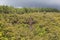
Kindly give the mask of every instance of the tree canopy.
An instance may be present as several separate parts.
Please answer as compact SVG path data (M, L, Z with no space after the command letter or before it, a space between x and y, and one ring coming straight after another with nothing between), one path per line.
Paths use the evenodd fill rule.
M40 12L59 12L59 10L54 8L16 8L9 6L0 6L0 13L15 13L22 14L27 13Z

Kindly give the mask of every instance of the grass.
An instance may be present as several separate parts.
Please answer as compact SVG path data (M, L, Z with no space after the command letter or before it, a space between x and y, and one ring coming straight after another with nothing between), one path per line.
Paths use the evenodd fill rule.
M60 13L55 12L51 12L43 13L45 12L42 12L38 13L33 13L19 14L0 14L0 36L1 34L0 39L3 40L60 40Z

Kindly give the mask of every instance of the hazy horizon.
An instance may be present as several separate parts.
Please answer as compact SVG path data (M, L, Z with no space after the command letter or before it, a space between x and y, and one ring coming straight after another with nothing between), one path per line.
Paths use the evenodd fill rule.
M0 0L0 5L5 5L17 7L36 7L49 8L55 8L60 9L60 0Z

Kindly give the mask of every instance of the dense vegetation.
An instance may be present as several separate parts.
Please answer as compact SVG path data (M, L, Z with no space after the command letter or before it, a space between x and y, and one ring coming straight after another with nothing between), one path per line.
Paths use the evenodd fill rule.
M20 8L20 9L19 8L9 7L8 6L0 6L0 40L60 40L60 13L59 10L56 9L52 9L50 10L50 8L47 9L45 8L41 9L42 10L44 9L44 11L40 11L40 9L39 10L34 8L29 8L27 9L27 8ZM57 11L54 11L54 10L57 10ZM31 9L31 10L30 9ZM48 9L49 9L49 10ZM30 10L30 11L29 10ZM32 11L33 10L33 11ZM36 10L36 11L35 10ZM46 10L47 10L47 11ZM49 11L50 10L50 11Z
M21 14L28 13L41 12L60 12L58 9L50 8L16 8L8 6L0 6L0 13L9 14L10 12L10 14L14 13Z

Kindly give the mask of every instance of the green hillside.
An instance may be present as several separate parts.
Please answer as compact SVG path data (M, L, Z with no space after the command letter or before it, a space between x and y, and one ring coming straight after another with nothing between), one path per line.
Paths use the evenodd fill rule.
M37 8L29 8L27 9L27 8L20 8L20 9L19 8L9 7L8 6L0 6L0 40L60 40L60 13L59 10L55 9L53 10L51 8L43 8L44 9L44 11L42 11L42 8L38 10ZM45 10L49 9L48 11ZM55 10L57 10L56 12ZM31 9L31 10L30 9ZM36 9L37 9L37 10ZM51 10L50 9L51 9ZM29 10L30 10L30 11ZM50 10L50 11L49 10Z

